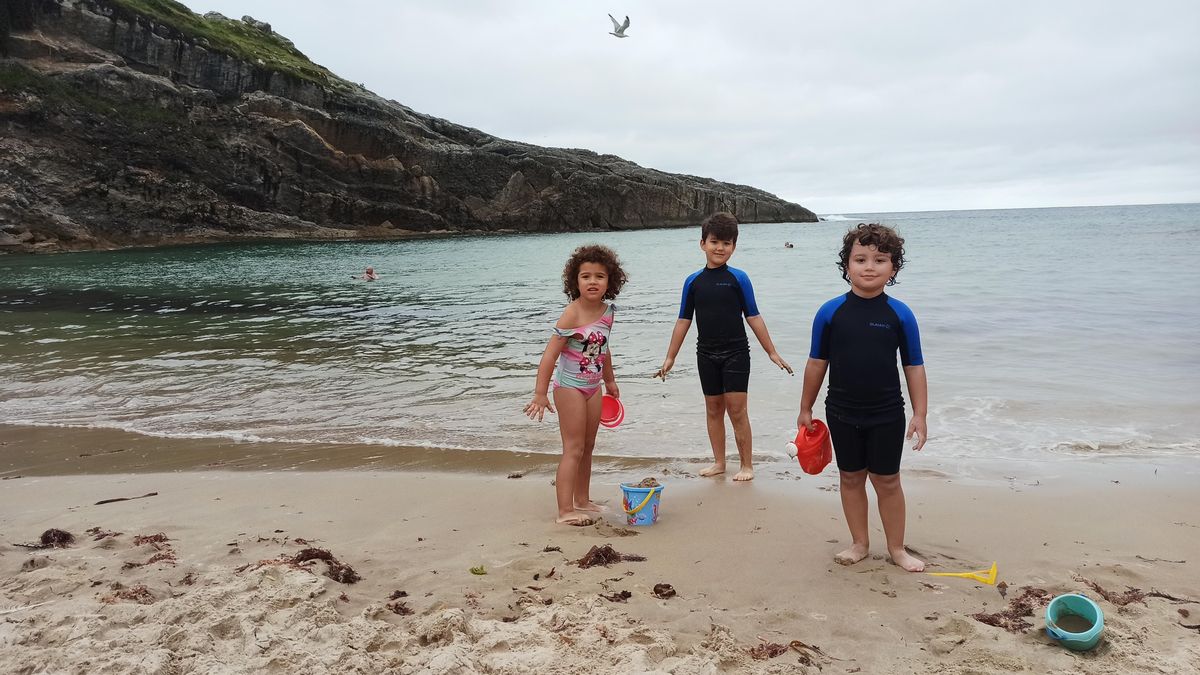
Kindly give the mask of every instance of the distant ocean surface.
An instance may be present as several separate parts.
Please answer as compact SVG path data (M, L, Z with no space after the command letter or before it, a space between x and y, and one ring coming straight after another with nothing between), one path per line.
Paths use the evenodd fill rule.
M619 298L612 353L628 416L619 430L601 430L596 454L613 457L690 458L709 455L694 357L694 328L668 381L650 378L664 356L685 276L703 266L698 228L630 232L464 237L379 243L274 243L0 257L0 421L6 424L112 428L159 436L557 453L557 424L531 422L520 414L533 388L537 362L564 303L559 273L570 250L583 243L601 242L620 253L631 279ZM919 320L930 386L929 452L948 458L1038 459L1110 455L1200 455L1200 204L831 215L818 224L744 224L732 264L748 272L775 344L798 373L791 378L771 365L753 338L750 404L757 456L782 457L794 427L813 314L822 302L848 290L834 265L841 235L853 223L876 220L897 228L906 239L909 262L888 293L910 305ZM370 264L382 277L373 284L350 279Z

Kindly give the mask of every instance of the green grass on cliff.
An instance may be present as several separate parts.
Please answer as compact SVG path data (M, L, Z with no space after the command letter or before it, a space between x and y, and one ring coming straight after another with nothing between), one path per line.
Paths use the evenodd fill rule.
M261 60L261 67L287 74L325 86L337 87L344 84L342 80L326 69L312 62L302 53L273 34L267 34L239 20L210 20L192 12L185 6L172 0L99 0L99 4L112 7L120 18L130 20L129 16L120 17L122 13L142 16L156 23L170 27L194 41L202 39L207 42L206 48L229 55L256 65Z
M185 116L154 104L128 100L108 100L81 90L54 77L42 74L18 64L5 63L0 65L0 90L7 92L29 92L54 105L76 107L135 126L154 127L171 124L182 124Z

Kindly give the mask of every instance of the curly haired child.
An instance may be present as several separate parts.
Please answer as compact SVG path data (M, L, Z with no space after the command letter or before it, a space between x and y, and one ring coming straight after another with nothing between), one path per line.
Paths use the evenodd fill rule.
M593 453L601 412L601 397L596 395L602 386L607 394L620 398L614 374L610 339L616 307L604 301L616 298L628 278L616 254L599 244L577 247L563 269L563 291L570 300L556 324L540 362L532 400L523 409L530 419L541 421L546 411L557 414L563 448L555 480L559 524L585 526L593 524L601 508L590 500L590 483ZM548 392L553 382L553 404Z
M829 383L826 398L826 415L840 476L840 494L845 517L852 537L852 546L834 556L836 561L847 566L864 559L869 551L867 480L874 486L888 550L894 563L911 572L923 572L925 564L905 548L906 507L899 472L905 438L916 437L915 450L921 450L927 438L927 382L917 320L908 306L885 293L904 264L904 240L894 230L879 224L861 224L845 233L838 265L851 290L823 304L813 322L810 356L806 365L797 426L814 430L812 409L828 369ZM905 407L896 366L897 352L906 380L913 415L906 428Z

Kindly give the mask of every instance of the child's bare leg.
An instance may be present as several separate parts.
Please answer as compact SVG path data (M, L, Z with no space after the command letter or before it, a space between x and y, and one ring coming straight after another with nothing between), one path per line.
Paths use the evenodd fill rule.
M711 476L723 474L725 470L726 442L725 417L726 409L724 396L719 395L715 396L705 396L707 430L714 457L714 464L700 471L700 476Z
M900 474L896 473L891 475L870 474L870 479L878 497L879 510L884 529L888 550L894 563L910 572L922 572L926 564L906 551L904 543L906 519L906 506L900 480Z
M575 511L590 513L598 513L603 510L599 505L592 503L590 499L590 480L592 469L592 460L601 412L601 396L596 393L585 404L587 416L583 449L578 468L573 497L573 503Z
M740 463L740 468L733 481L751 481L754 477L752 462L752 432L747 409L747 400L748 396L746 392L726 392L724 396L726 409L734 430L735 440L739 455Z
M561 524L578 525L591 525L590 517L575 510L573 503L573 497L577 481L585 444L587 417L586 401L580 391L566 387L559 387L554 390L554 399L558 414L563 451L557 471L555 483L558 515L555 521Z
M840 471L840 493L844 514L852 536L852 545L835 556L835 561L844 565L851 565L866 557L869 550L868 505L866 489L867 471L865 470L850 472Z

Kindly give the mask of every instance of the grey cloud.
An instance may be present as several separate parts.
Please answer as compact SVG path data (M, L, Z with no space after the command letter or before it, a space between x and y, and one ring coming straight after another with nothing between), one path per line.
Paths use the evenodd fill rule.
M837 212L1200 200L1199 71L1200 4L1186 1L1013 3L940 1L917 3L724 2L665 0L617 5L586 0L411 2L352 0L331 6L318 0L270 1L186 0L191 9L240 16L248 11L271 23L316 61L401 103L505 138L617 154L643 165L755 185L823 212ZM609 12L633 19L627 41L607 36Z

